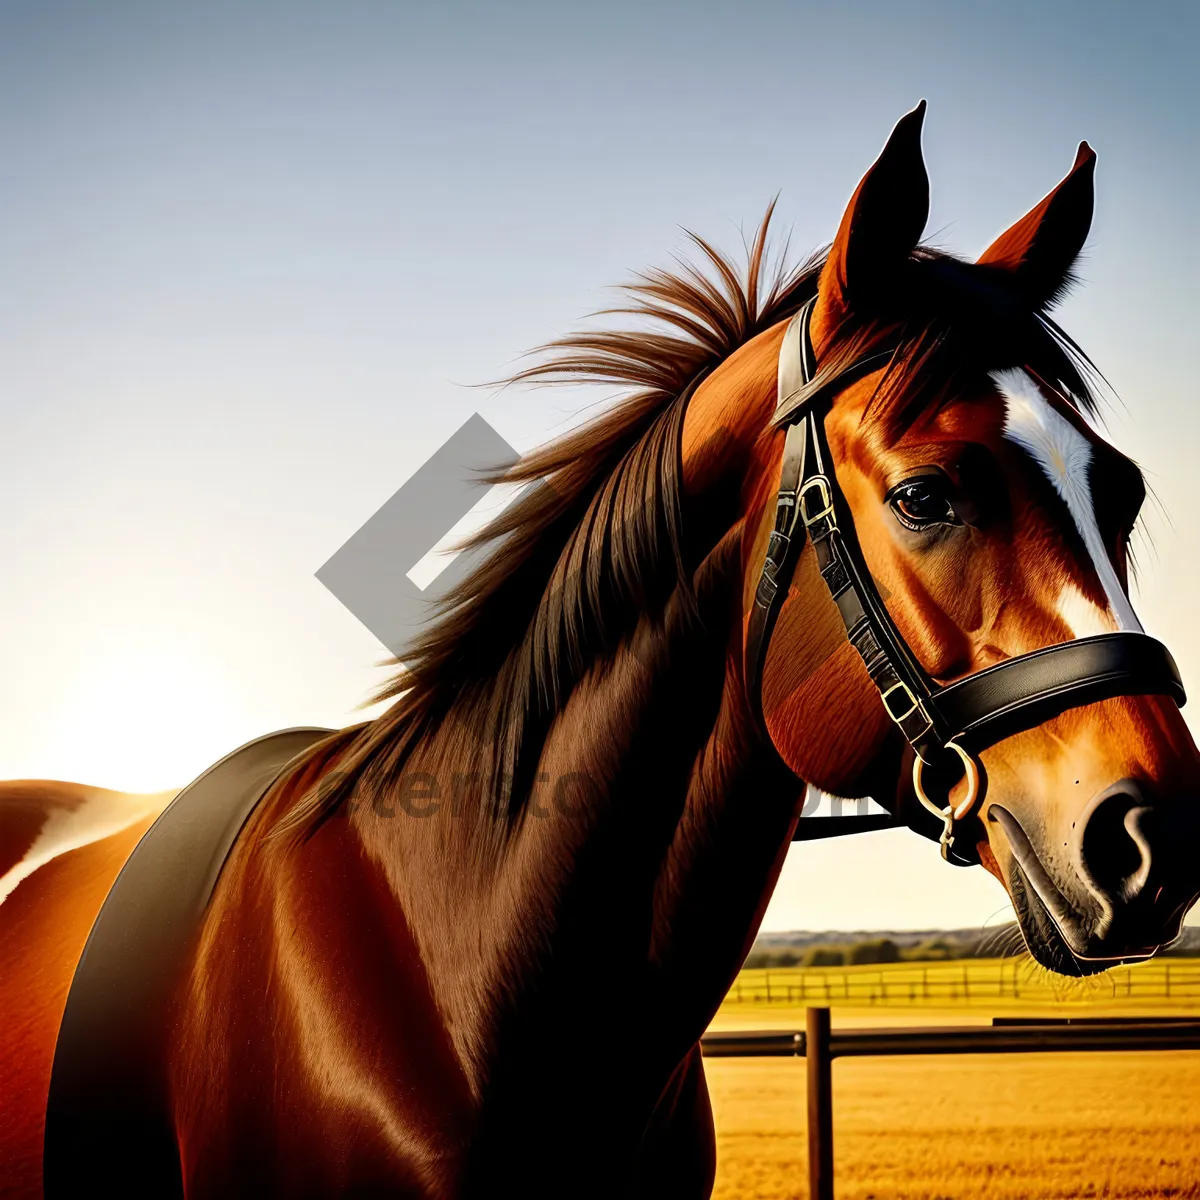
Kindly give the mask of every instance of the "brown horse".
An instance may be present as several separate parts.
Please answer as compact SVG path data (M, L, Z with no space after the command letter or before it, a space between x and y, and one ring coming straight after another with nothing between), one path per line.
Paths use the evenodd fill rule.
M765 279L766 220L741 272L701 241L712 272L650 273L633 287L633 310L665 323L666 332L605 332L566 339L528 378L596 379L631 387L628 399L507 473L535 485L486 531L501 543L407 657L384 717L330 736L291 765L259 804L230 854L175 988L161 1041L161 1072L186 1195L708 1196L715 1171L712 1125L698 1043L752 942L798 818L805 780L840 796L872 795L904 817L915 811L910 752L851 645L809 546L802 553L764 660L760 718L744 687L746 633L779 490L783 432L773 424L779 354L788 319L813 297L812 340L818 363L848 361L887 345L888 364L838 389L824 427L863 553L894 622L928 674L942 684L1041 647L1136 624L1126 593L1126 543L1144 494L1139 472L1090 428L1086 359L1044 313L1064 291L1091 222L1093 154L1084 145L1068 178L971 265L919 246L929 199L919 137L923 106L903 119L854 194L828 254L789 275ZM1194 816L1200 759L1174 702L1154 695L1113 697L1068 709L981 752L986 789L963 837L1011 895L1032 954L1052 969L1077 974L1152 951L1172 938L1200 887ZM39 1195L42 1124L56 1024L92 916L149 815L143 812L109 835L31 872L0 907L6 997L0 1139L4 1195Z

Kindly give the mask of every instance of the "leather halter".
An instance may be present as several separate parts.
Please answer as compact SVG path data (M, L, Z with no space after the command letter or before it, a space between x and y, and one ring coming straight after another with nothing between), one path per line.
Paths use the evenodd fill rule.
M776 515L748 624L745 671L748 700L762 722L762 671L770 639L806 540L812 541L821 575L840 612L848 639L860 655L888 713L914 751L919 798L945 821L941 841L943 858L964 866L976 860L954 847L954 821L968 814L932 805L920 791L920 769L947 760L947 750L966 764L970 757L1011 734L1030 729L1069 709L1116 696L1155 694L1169 696L1181 707L1186 699L1178 669L1166 646L1141 632L1117 632L1077 639L1016 656L942 687L925 672L890 616L863 557L827 441L824 422L836 394L851 383L889 364L891 352L872 354L825 378L819 373L809 331L815 296L789 322L779 354L777 403L773 424L786 428Z

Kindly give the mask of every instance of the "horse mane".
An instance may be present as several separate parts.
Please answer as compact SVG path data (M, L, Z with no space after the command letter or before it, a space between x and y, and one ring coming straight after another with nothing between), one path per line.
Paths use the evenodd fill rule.
M347 743L337 770L325 785L306 791L281 818L278 833L306 834L360 790L394 787L421 738L452 720L452 738L477 753L497 814L518 815L546 732L583 672L612 652L643 615L659 615L672 594L692 588L681 523L681 431L687 400L697 384L735 350L798 308L816 291L823 255L790 269L785 255L767 256L773 202L748 245L741 265L699 235L687 233L701 265L678 259L674 270L652 269L621 288L624 302L599 314L633 318L638 327L571 333L531 352L541 357L503 383L610 385L626 393L597 418L523 457L513 466L484 476L484 482L526 485L514 501L461 548L490 547L489 555L441 600L433 621L406 649L400 669L372 700L396 700L378 719L338 735Z
M336 744L343 750L336 769L285 809L275 832L306 836L359 791L376 794L397 786L414 749L440 728L455 762L480 764L483 788L504 828L524 810L546 733L582 674L607 658L643 616L659 617L672 594L690 595L692 578L681 520L681 432L687 401L699 382L742 345L800 308L816 291L824 253L793 269L767 249L773 202L746 248L742 266L697 234L687 232L700 264L676 258L675 270L647 270L621 288L625 302L600 314L635 319L635 327L573 333L530 352L541 357L503 383L615 385L626 394L594 420L521 458L514 466L485 475L484 482L527 485L514 501L461 549L491 548L486 558L441 600L433 621L407 648L399 670L372 699L396 701L380 718L338 733L312 750ZM946 294L981 291L970 264L921 246L911 261L941 300L920 306L902 329L877 321L843 331L835 348L838 359L892 344L907 387L881 386L886 408L903 423L947 400L946 380L961 366L964 349L978 363L978 338L954 337L964 323L962 304L945 304ZM1037 327L1044 378L1061 386L1079 407L1092 408L1091 393L1077 365L1091 366L1082 352L1044 313L1025 310L1021 328ZM304 767L300 761L276 783L280 789Z

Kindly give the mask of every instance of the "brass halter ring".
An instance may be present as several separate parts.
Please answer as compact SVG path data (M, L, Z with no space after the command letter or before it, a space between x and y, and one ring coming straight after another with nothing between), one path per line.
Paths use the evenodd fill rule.
M978 765L970 754L953 740L946 743L946 748L957 754L963 766L967 785L967 794L957 805L940 806L927 795L922 782L923 769L926 764L919 755L914 758L913 771L913 784L916 797L924 807L944 822L944 828L940 841L943 857L947 856L949 848L953 841L954 822L962 820L970 814L977 803L980 793L980 774Z

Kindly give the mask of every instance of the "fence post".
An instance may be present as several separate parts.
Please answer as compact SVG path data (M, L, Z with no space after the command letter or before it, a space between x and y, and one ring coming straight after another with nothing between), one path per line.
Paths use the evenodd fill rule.
M808 1007L807 1013L805 1049L807 1078L807 1104L810 1200L833 1200L833 1144L830 1015L829 1008Z

